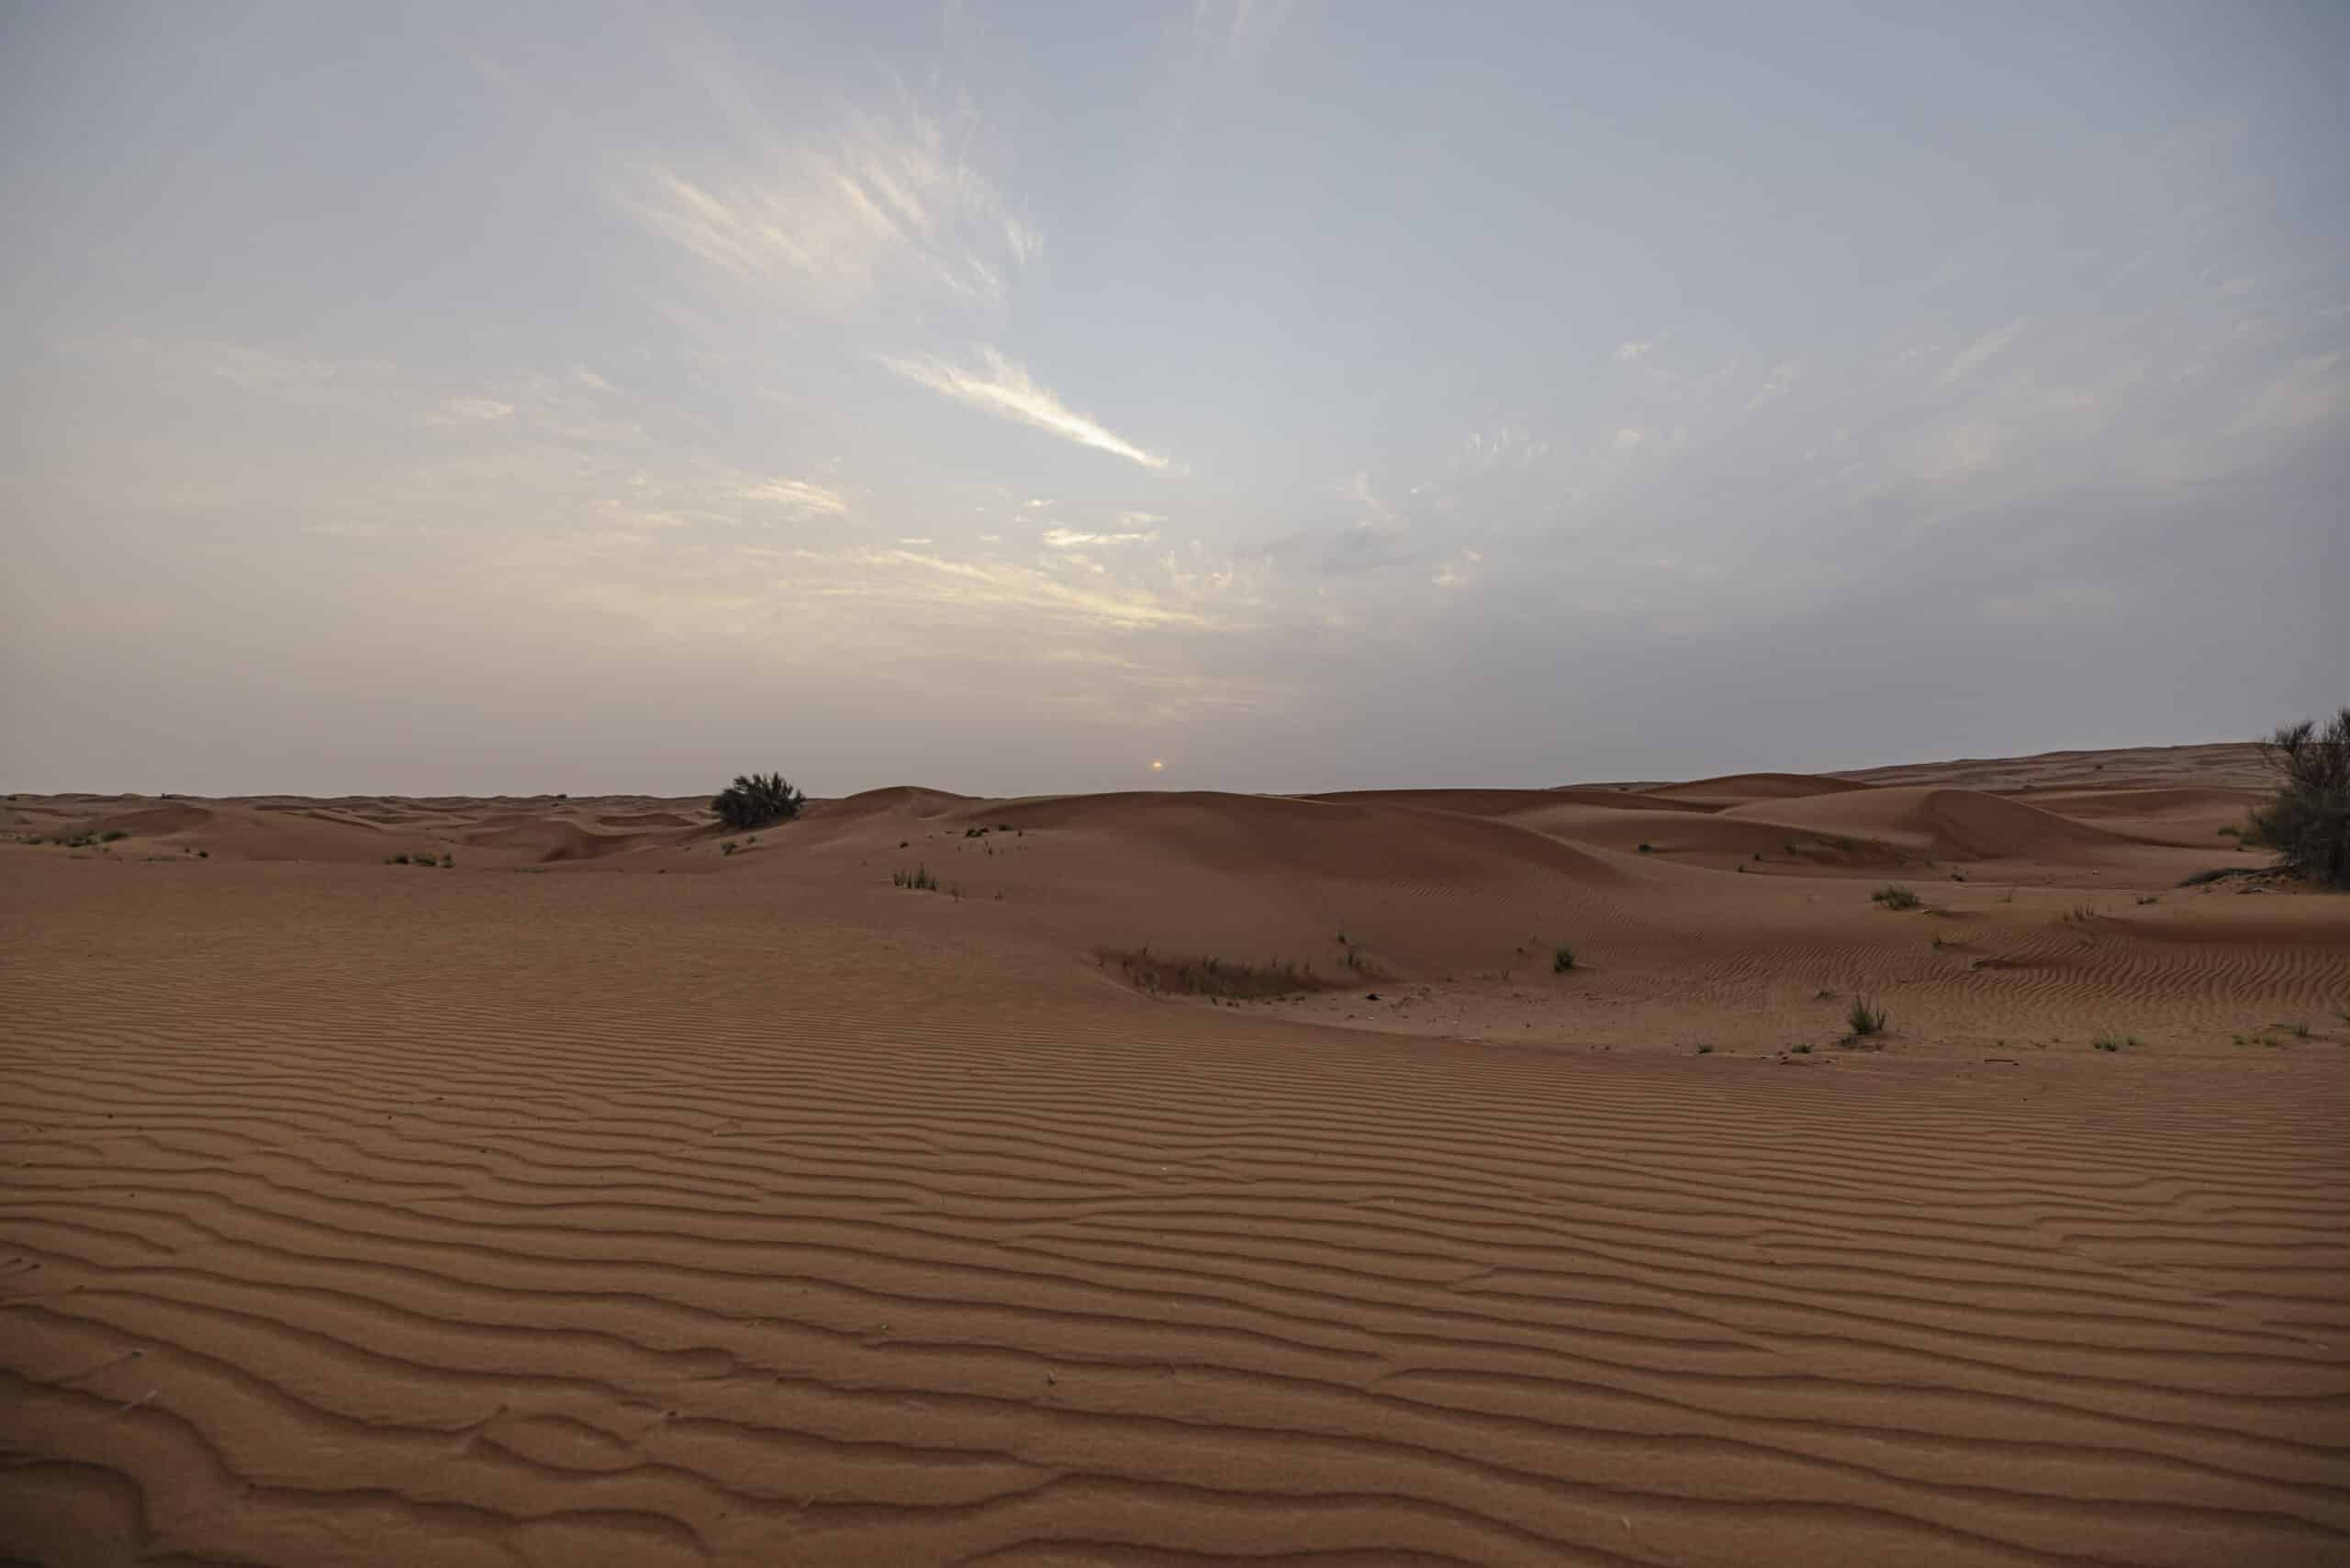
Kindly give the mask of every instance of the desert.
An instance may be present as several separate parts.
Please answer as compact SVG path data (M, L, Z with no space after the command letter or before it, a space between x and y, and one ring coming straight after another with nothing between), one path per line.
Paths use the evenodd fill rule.
M990 801L906 787L825 801L752 835L713 820L708 800L11 797L1 810L6 1148L0 1184L0 1541L37 1562L1851 1562L2332 1563L2350 1551L2350 902L2276 875L2235 834L2263 780L2248 745L1629 785L1264 796L1174 791Z
M0 5L0 1568L2350 1568L2350 6L1325 0L406 0Z

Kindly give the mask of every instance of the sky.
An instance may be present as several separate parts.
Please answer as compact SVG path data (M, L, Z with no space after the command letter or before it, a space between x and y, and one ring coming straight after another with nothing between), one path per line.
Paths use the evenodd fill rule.
M693 793L770 767L821 796L906 782L977 793L1560 784L2244 738L2350 700L2350 8L2337 5L1491 6L1208 0L1188 6L0 5L0 789L196 793Z

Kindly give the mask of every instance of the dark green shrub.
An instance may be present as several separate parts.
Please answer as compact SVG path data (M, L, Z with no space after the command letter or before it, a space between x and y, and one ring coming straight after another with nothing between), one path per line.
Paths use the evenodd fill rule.
M1557 946L1554 952L1554 973L1563 973L1572 970L1575 966L1575 956L1571 946L1562 944Z
M2350 707L2344 707L2323 727L2310 720L2279 728L2261 747L2264 757L2282 777L2274 800L2251 812L2244 842L2276 851L2278 867L2322 883L2350 889Z
M763 774L738 775L731 785L713 798L711 808L727 827L739 831L752 830L796 818L804 808L805 795L789 785L779 773Z
M1922 901L1913 890L1904 885L1889 884L1875 890L1871 896L1872 901L1893 910L1903 911L1916 909L1921 906Z
M1884 1009L1872 1007L1865 999L1856 998L1848 1012L1847 1020L1852 1038L1862 1038L1880 1035L1886 1030L1889 1017Z

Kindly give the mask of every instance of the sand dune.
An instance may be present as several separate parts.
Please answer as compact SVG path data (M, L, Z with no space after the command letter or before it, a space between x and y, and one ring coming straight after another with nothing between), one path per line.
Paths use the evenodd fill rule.
M1871 787L1865 784L1827 776L1781 773L1751 773L1715 778L1661 787L1647 792L1660 798L1731 805L1764 801L1801 799L1856 791Z
M2234 800L2190 776L2020 799L1927 782L1830 792L1716 778L1631 804L1566 791L1372 791L1304 799L1176 793L988 801L912 788L848 796L722 854L703 801L8 801L20 836L116 823L105 846L0 842L0 1556L46 1562L689 1563L2339 1563L2350 1551L2350 901L2244 878L2178 890L2181 868L2258 863L2233 846L2188 851L2099 825L2192 818ZM1138 993L1101 947L1308 965L1334 988L1246 1003ZM1852 995L1889 1009L1889 1035L1839 1045ZM1911 877L1929 907L1901 913L1868 898L1890 876ZM383 863L429 847L455 868ZM890 885L920 864L946 891Z
M1731 807L1724 815L1775 827L1895 844L1932 859L2016 859L2066 857L2128 848L2136 840L2021 801L1968 790L1910 785Z

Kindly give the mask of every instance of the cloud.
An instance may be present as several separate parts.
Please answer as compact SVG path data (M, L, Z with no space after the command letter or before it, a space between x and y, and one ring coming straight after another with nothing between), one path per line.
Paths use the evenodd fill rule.
M2252 396L2242 414L2229 427L2231 433L2241 435L2261 432L2295 432L2330 423L2350 407L2350 381L2345 381L2343 353L2338 352L2300 359L2261 386Z
M785 479L772 479L737 491L741 498L774 502L796 512L836 516L845 515L848 510L847 499L836 491L803 481Z
M1124 510L1116 513L1117 521L1131 527L1148 527L1163 523L1168 520L1164 515L1135 510Z
M1617 346L1611 356L1613 362L1618 364L1628 364L1637 361L1651 351L1654 345L1651 341L1627 341Z
M1148 452L1114 434L1091 418L1070 409L1047 389L1034 383L1025 371L991 349L982 349L985 373L968 371L934 359L883 357L882 363L903 376L979 410L1040 429L1074 442L1128 459L1150 470L1167 468L1169 459Z
M1746 411L1752 412L1763 406L1785 396L1800 375L1800 366L1794 361L1785 361L1774 366L1763 383L1745 406Z
M1939 379L1943 386L1953 385L2006 349L2021 332L2026 323L2020 318L1982 336L1956 353Z
M516 409L513 404L488 398L457 398L445 400L442 406L444 412L452 417L486 422L494 422L509 417Z
M903 548L826 558L884 570L880 577L867 576L850 591L861 598L990 609L1026 609L1112 626L1210 625L1209 619L1194 611L1165 604L1147 589L1073 584L1040 571L1013 566L957 561Z
M640 220L712 266L745 278L786 285L791 304L837 316L854 309L876 290L912 291L950 306L991 308L1002 304L1009 277L1042 253L1043 236L1010 207L996 185L963 156L979 129L967 109L949 125L909 103L890 114L845 116L834 135L748 148L729 162L686 169L649 160L630 169L618 181L618 200Z
M1483 558L1482 553L1469 548L1450 560L1440 565L1438 571L1430 580L1432 586L1443 588L1460 587L1472 581L1476 575L1475 569Z
M1613 446L1619 451L1630 451L1639 446L1645 439L1645 432L1639 428L1624 427L1616 431L1613 440Z
M897 543L902 546L929 546L935 542L931 536L910 536L898 539Z
M615 389L608 380L591 370L579 366L574 366L572 373L575 378L582 385L599 392L612 393Z
M1072 549L1100 545L1155 542L1158 537L1158 532L1087 532L1057 528L1044 532L1040 538L1046 546L1056 549Z

